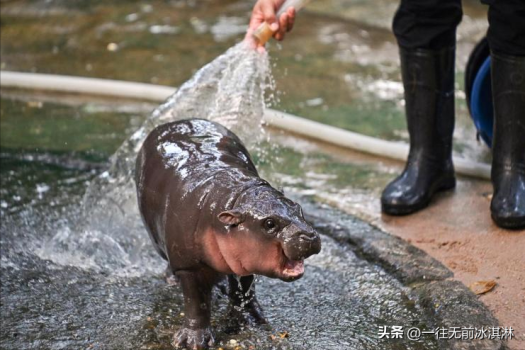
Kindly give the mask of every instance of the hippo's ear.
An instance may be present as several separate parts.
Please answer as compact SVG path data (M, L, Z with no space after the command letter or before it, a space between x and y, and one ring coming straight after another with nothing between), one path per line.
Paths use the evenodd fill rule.
M244 216L240 211L234 210L228 210L230 211L225 211L221 212L218 216L219 221L226 225L230 225L234 226L239 224L244 221Z

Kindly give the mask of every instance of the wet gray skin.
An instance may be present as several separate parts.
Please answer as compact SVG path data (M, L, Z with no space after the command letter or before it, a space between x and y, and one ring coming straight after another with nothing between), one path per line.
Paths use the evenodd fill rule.
M185 303L184 309L186 317L184 327L177 332L174 339L174 346L196 349L204 349L215 344L210 324L211 289L227 275L229 281L231 305L230 319L238 318L241 325L245 322L239 309L244 309L257 324L266 323L254 291L254 274L291 281L301 278L304 272L304 259L321 251L320 237L305 220L300 206L289 199L260 178L247 150L239 138L229 130L217 123L201 119L192 119L163 124L152 131L145 140L138 154L136 165L136 182L138 203L144 223L159 254L168 261L169 269L181 282Z
M184 320L181 284L168 285L162 273L166 264L155 251L137 213L122 216L106 203L100 203L101 210L92 216L89 230L80 230L76 222L89 216L80 205L84 191L93 178L104 169L110 152L104 153L105 147L117 147L125 136L121 130L133 130L134 114L122 113L119 107L105 108L92 102L75 108L48 103L35 110L26 103L2 99L1 107L1 223L1 311L0 344L1 349L171 349L172 335L182 327ZM438 349L435 342L430 336L417 342L404 339L378 339L379 326L415 326L426 329L420 310L407 296L403 287L383 270L355 256L349 247L337 243L327 236L322 236L323 250L305 261L305 275L293 283L284 283L276 279L257 277L257 293L269 324L263 326L249 325L239 326L228 322L231 309L224 293L230 287L226 284L213 290L211 324L215 331L216 347L249 349L250 345L258 349L386 349ZM278 165L279 172L286 176L306 180L302 166L315 164L316 170L331 175L349 167L325 155L298 152L281 145L288 166ZM53 132L58 124L66 131L67 142L74 151L68 151L63 139L37 137ZM34 129L21 127L20 122L33 119L40 132L34 135ZM257 158L278 146L274 144L256 150ZM259 167L266 173L274 172L271 164L262 162ZM81 117L83 128L77 128L78 120L72 116ZM6 136L16 131L19 136L16 140ZM338 181L332 181L330 186L338 189ZM356 221L355 231L363 224ZM360 172L370 172L365 166ZM357 172L361 165L353 165ZM111 221L105 214L111 212Z

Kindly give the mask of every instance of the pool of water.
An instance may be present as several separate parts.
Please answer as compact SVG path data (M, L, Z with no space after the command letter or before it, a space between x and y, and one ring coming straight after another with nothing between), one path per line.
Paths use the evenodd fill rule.
M22 1L4 3L1 10L2 24L1 41L2 69L98 77L179 86L201 67L215 58L243 37L253 2L245 0L201 1L190 0L121 2L116 0L102 1ZM294 31L281 46L272 42L270 48L275 79L279 92L274 107L331 125L390 140L407 141L407 136L403 112L403 100L396 43L389 28L398 0L328 0L311 3L299 16ZM489 153L485 146L476 141L475 131L469 118L463 91L463 77L466 60L475 43L486 33L486 8L476 0L464 1L465 15L458 32L457 83L457 126L455 136L455 151L463 157L489 162Z
M1 221L2 325L0 341L4 349L35 348L68 349L74 348L111 349L127 348L168 349L171 335L181 324L182 297L178 285L167 285L163 277L164 263L155 253L135 209L109 210L100 202L100 211L86 212L82 205L85 189L108 168L108 158L122 142L144 119L139 112L153 106L124 101L120 103L69 96L29 95L7 90L2 96L1 113L0 175L2 180L0 205ZM409 299L403 286L381 269L356 257L350 248L324 236L322 253L308 260L304 278L294 283L286 283L262 277L258 278L257 293L270 321L271 327L249 327L233 333L225 324L226 299L218 290L215 294L213 320L220 346L224 348L305 349L438 349L431 337L418 342L378 339L379 327L396 325L426 327L418 306ZM365 191L387 181L391 175L379 166L343 163L334 156L328 155L309 143L272 134L270 139L255 147L253 153L260 169L274 183L306 200L323 198L339 191L353 192L344 179L352 176L355 190Z

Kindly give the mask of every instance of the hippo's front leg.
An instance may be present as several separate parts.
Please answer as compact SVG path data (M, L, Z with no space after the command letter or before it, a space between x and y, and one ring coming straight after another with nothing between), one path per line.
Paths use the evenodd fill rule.
M212 289L215 277L210 275L203 271L198 272L177 272L183 290L185 317L185 325L174 335L173 345L178 348L201 349L207 349L214 344L214 338L210 326L210 313L211 315L210 305Z
M257 300L255 293L255 279L254 275L239 277L232 275L228 275L229 287L229 296L231 304L230 309L230 319L237 321L238 324L244 324L248 321L257 324L266 324L267 322L265 318L261 307ZM248 315L249 319L246 319L243 313L245 311Z

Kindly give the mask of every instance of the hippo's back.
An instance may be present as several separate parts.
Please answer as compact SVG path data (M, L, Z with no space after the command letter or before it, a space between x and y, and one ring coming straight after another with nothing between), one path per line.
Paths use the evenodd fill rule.
M153 130L147 138L142 148L149 153L154 152L161 157L166 169L170 168L182 175L187 174L199 175L200 172L207 173L211 170L235 167L248 169L252 171L256 171L254 166L245 147L239 138L226 128L219 124L211 121L200 119L190 119L164 124Z
M136 180L138 203L145 224L157 249L162 256L167 259L166 242L176 236L180 240L193 241L191 237L183 237L195 233L199 219L203 221L202 216L207 215L212 218L217 210L225 210L236 197L237 193L245 188L261 181L246 149L238 137L220 124L202 119L191 119L164 124L153 130L146 139L137 157L135 181Z

